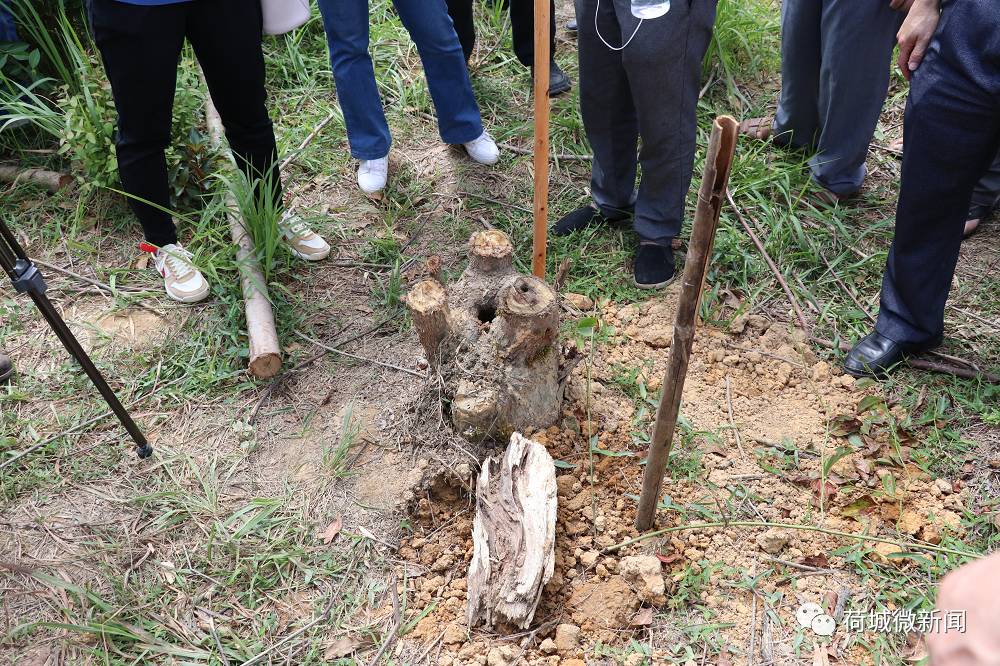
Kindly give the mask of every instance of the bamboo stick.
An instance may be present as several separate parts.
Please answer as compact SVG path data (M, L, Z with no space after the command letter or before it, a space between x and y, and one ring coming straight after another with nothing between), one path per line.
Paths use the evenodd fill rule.
M39 169L21 167L13 165L0 165L0 182L17 184L26 182L42 186L54 193L73 184L73 177L67 174Z
M646 531L653 526L657 505L670 452L695 332L698 309L723 202L726 194L738 130L738 123L730 116L721 116L715 120L708 148L701 187L683 276L682 289L677 309L672 344L663 386L663 393L657 412L652 441L644 472L642 488L635 527L640 531Z
M277 335L274 316L265 281L255 250L254 244L241 219L233 193L227 192L225 198L232 240L237 250L237 262L241 275L250 352L248 369L250 374L259 379L268 379L276 376L282 367L281 350ZM217 110L209 94L206 109L206 120L212 141L217 148L221 146L224 128Z
M549 171L549 98L548 94L550 70L550 0L534 0L534 184L532 269L535 276L544 280L547 248L547 222Z

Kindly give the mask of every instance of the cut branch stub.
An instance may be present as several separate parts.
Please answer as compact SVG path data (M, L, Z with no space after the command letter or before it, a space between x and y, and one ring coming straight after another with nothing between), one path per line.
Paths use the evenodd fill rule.
M429 279L420 282L414 286L406 297L406 303L410 310L419 339L427 355L428 361L435 365L439 364L443 346L450 333L448 321L449 317L448 295L444 288L437 280Z
M467 581L468 598L466 615L470 628L484 622L487 626L509 625L522 630L530 625L545 585L553 575L557 496L554 462L543 446L514 432L503 458L484 462L477 484L477 498L473 529L474 548Z
M502 328L501 353L507 358L516 358L529 363L551 348L557 337L559 321L559 311L558 300L554 291L542 280L529 276L518 276L504 287L499 294L497 312L502 318Z
M487 230L474 233L470 239L469 248L470 269L486 275L495 274L511 270L513 259L513 246L508 236L499 230Z

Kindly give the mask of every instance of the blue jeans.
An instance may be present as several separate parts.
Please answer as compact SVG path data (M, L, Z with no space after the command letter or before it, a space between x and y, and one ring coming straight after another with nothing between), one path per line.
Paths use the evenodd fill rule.
M319 6L324 20L339 103L344 115L352 156L362 160L378 159L387 156L391 143L391 137L376 84L373 65L369 52L369 13L368 0L319 0ZM473 93L461 45L443 0L394 0L396 10L418 49L438 118L439 133L443 141L450 144L461 144L477 138L484 132L479 109Z
M915 349L932 345L943 336L945 307L960 251L964 225L975 186L997 156L1000 140L1000 24L995 0L945 0L937 33L921 65L913 74L904 122L904 149L895 236L884 273L877 332L897 342Z

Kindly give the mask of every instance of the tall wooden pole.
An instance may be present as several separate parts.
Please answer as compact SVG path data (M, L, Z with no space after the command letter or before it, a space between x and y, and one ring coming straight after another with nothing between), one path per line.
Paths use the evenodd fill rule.
M738 122L728 116L720 116L713 124L683 276L682 288L676 314L672 344L663 386L663 392L657 412L651 445L644 472L636 522L639 532L652 528L670 452L695 333L696 321L707 268L711 256L722 205L725 200L738 132Z
M534 184L532 269L535 276L544 279L545 275L547 244L547 223L549 168L549 99L548 94L550 70L550 23L551 19L550 0L534 0Z

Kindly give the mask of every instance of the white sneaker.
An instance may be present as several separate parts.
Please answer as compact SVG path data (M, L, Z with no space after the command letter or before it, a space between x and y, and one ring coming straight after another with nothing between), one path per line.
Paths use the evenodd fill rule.
M463 144L469 155L475 162L486 165L493 165L498 162L500 153L497 145L490 135L485 130L481 136L474 140Z
M283 240L295 256L306 261L319 261L328 257L331 251L331 247L324 239L309 228L303 219L298 216L286 211L278 225L282 240Z
M179 244L171 244L158 248L144 243L139 246L143 251L150 252L153 256L154 266L163 278L166 293L173 300L184 303L194 303L204 300L209 294L209 285L201 273L192 263L192 254Z
M385 186L387 181L388 163L388 156L382 158L373 160L361 160L357 175L357 179L360 189L367 194L372 194L381 191Z

